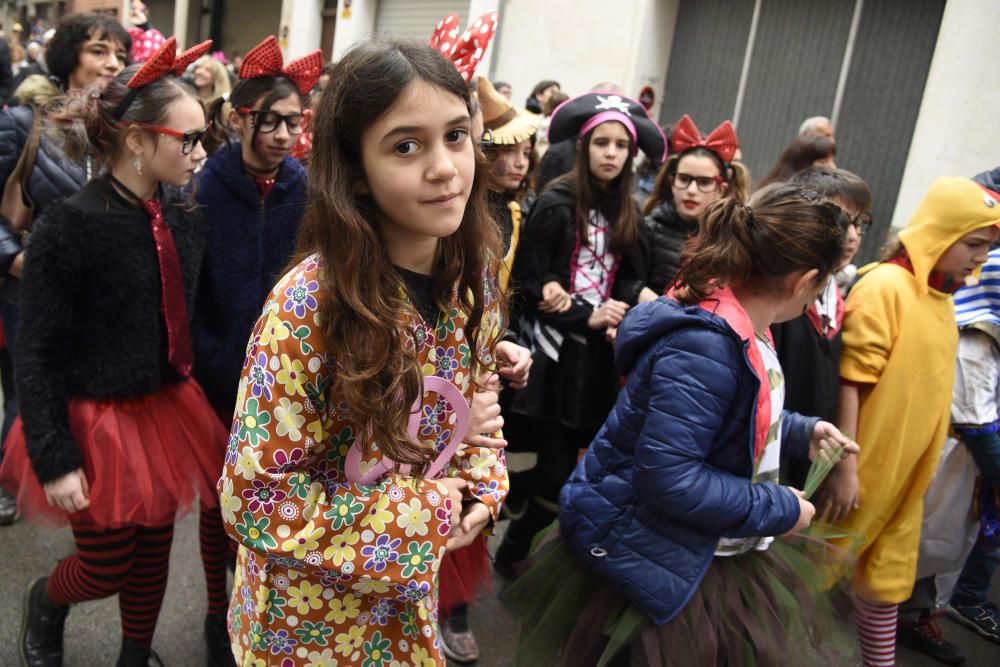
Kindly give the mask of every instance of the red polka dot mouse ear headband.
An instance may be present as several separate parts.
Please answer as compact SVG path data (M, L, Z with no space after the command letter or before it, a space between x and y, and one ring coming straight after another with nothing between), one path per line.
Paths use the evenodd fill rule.
M322 50L317 50L303 57L284 64L282 53L277 39L272 34L250 50L245 56L239 72L239 79L248 79L266 76L283 77L291 81L302 95L307 95L318 82L324 65Z
M430 47L436 50L452 62L467 84L471 83L476 68L480 62L495 32L498 21L498 12L490 12L478 17L466 31L459 36L459 17L455 14L450 14L438 23L428 43Z
M212 45L212 40L207 40L179 54L176 53L176 38L171 35L163 44L130 79L127 84L129 90L116 109L114 116L116 120L120 120L139 92L144 87L165 76L170 75L178 76L184 73L187 67L209 51Z
M706 137L702 136L690 117L686 113L674 127L670 139L671 146L677 154L689 149L700 147L717 154L726 165L730 163L739 147L739 141L731 122L727 120L721 124Z

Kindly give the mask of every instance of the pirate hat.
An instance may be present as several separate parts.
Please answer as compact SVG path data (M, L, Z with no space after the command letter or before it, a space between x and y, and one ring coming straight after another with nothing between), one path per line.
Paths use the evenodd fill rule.
M485 129L490 131L492 135L492 143L499 145L512 145L529 138L535 134L539 125L538 117L524 110L516 109L507 98L497 92L489 80L479 75L477 79L477 93L483 115Z
M667 143L665 135L657 123L650 119L645 108L637 102L621 95L610 93L591 92L569 99L558 106L552 114L548 135L551 144L567 139L583 135L604 122L615 121L625 126L638 148L651 158L660 161L667 157Z

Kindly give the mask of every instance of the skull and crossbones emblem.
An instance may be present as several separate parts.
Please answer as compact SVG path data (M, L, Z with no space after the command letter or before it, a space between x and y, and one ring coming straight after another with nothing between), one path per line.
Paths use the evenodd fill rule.
M599 102L595 107L596 110L615 110L628 115L631 115L629 109L629 103L620 96L618 95L610 95L606 97L605 96L597 95Z

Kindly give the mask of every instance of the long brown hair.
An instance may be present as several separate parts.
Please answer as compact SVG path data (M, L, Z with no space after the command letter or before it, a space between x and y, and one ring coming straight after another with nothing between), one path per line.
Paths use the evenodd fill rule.
M468 88L452 64L424 44L408 41L373 41L355 47L337 64L315 115L313 151L308 182L309 203L301 231L296 262L316 253L324 260L326 279L321 282L319 306L324 336L336 368L332 392L349 405L367 453L376 441L381 451L397 463L413 465L421 475L437 452L410 439L406 430L411 406L421 392L422 377L413 348L406 346L411 334L400 315L407 312L400 289L403 283L388 254L376 221L377 208L372 198L357 191L363 179L361 138L365 131L384 115L413 81L422 80L470 104ZM486 300L502 299L492 283L483 280L489 263L502 256L499 233L487 210L484 181L488 167L477 148L476 174L461 226L453 235L440 240L434 286L437 303L444 310L454 303L467 314L466 337L474 361L479 359L478 335Z
M832 202L798 186L780 183L755 192L748 205L727 197L709 205L703 216L699 234L683 251L676 295L682 303L695 304L704 300L715 288L752 284L758 289L771 289L777 279L800 270L818 269L818 282L832 274L842 256L848 220L846 214Z
M631 196L632 165L635 143L630 134L629 139L628 156L618 176L609 183L607 189L603 188L590 170L589 149L593 134L599 125L581 137L574 168L571 172L553 182L568 184L573 192L576 204L578 232L581 243L587 244L588 240L589 211L596 209L606 217L612 227L609 249L618 256L626 253L638 239L639 227L642 222L637 206Z

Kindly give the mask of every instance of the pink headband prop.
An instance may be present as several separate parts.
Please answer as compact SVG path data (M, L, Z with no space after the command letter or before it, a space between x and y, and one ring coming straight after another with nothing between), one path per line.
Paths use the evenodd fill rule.
M613 110L608 110L597 114L586 121L582 126L579 133L580 136L586 135L589 131L602 124L609 121L614 121L622 123L628 130L632 138L634 148L633 153L637 152L638 146L637 132L634 124L629 116L619 111Z

